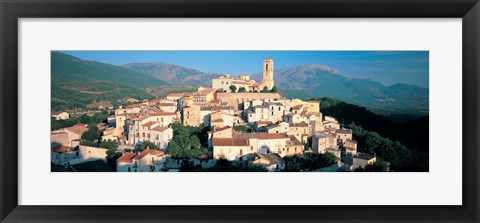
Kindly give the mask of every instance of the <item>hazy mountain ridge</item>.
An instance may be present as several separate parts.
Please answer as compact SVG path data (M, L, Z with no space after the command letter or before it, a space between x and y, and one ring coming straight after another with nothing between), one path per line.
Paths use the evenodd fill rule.
M148 74L153 77L170 83L199 86L211 86L211 79L220 76L221 74L210 72L202 72L194 69L188 68L182 66L164 63L158 62L153 63L132 63L121 65L120 66L127 69Z
M305 64L296 66L277 69L274 73L276 86L285 97L291 98L295 97L306 99L326 96L340 99L347 102L363 106L381 114L409 114L424 115L428 114L429 99L429 90L418 86L399 83L390 86L386 86L379 82L368 79L358 79L345 77L335 68L317 64ZM118 66L83 60L65 54L61 54L70 57L69 63L79 63L92 69L108 70L113 71L107 74L104 72L96 77L117 83L143 87L159 85L159 86L171 84L176 85L207 86L211 86L211 79L223 75L215 72L204 72L194 69L176 65L158 62L152 63L131 63ZM52 80L70 80L61 72L56 72L54 68L59 66L52 58ZM261 81L262 73L250 74L253 80ZM75 72L79 74L74 79L84 79L82 72Z
M324 65L312 64L310 65L302 65L275 70L275 84L286 97L291 97L310 98L326 96L341 99L345 101L367 107L378 113L386 114L395 113L401 113L428 114L429 99L429 90L413 85L398 83L390 86L386 86L379 82L368 79L360 79L350 78L340 75L338 71L334 72L330 69L324 69ZM252 74L252 78L256 80L261 80L262 73Z

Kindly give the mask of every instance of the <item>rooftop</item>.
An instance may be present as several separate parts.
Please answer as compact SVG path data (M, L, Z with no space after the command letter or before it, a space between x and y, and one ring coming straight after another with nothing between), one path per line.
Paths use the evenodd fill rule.
M248 138L213 138L213 146L247 146L249 145Z
M120 157L117 159L117 162L121 162L132 163L132 158L136 156L138 154L131 152L127 153L125 153Z
M259 135L259 139L267 140L272 139L286 139L289 137L284 134L280 133L267 133L259 132L258 135Z
M268 161L269 161L270 164L281 164L286 162L276 153L267 153L265 154L260 154L259 156L264 159Z

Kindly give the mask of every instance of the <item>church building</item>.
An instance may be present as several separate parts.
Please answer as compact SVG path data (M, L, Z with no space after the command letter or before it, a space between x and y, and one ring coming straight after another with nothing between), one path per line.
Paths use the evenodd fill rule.
M273 69L273 60L269 58L266 59L264 59L263 68L263 79L261 83L257 83L254 79L253 81L248 74L243 74L238 77L233 77L228 74L227 75L223 75L217 78L212 78L212 88L216 90L221 89L226 90L224 91L230 92L230 87L231 85L235 86L237 90L243 87L248 92L258 91L259 92L265 88L266 86L269 91L274 87Z

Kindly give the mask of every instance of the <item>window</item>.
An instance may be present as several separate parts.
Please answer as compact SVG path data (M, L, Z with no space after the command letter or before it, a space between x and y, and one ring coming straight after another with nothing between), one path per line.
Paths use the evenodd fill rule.
M128 172L131 172L131 167L128 167Z
M145 137L145 133L142 133L142 137L144 138Z

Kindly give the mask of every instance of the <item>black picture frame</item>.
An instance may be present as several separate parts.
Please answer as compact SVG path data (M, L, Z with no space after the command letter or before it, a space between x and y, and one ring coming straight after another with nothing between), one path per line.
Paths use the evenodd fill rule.
M14 0L0 0L1 27L0 80L1 85L0 140L0 197L0 218L2 222L185 222L363 222L479 222L479 140L479 116L480 6L477 0L369 0L365 1L351 0L257 0L145 0L141 1L129 0L110 1L76 0ZM243 17L256 18L275 17L296 18L294 17L375 18L462 18L463 69L462 80L463 170L462 175L463 205L459 206L30 206L18 205L18 153L18 72L18 18L75 18L77 17L95 18L172 17L210 17L214 18Z

